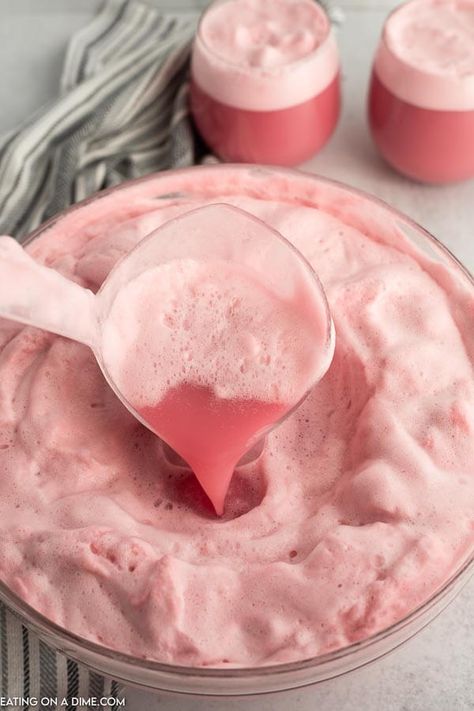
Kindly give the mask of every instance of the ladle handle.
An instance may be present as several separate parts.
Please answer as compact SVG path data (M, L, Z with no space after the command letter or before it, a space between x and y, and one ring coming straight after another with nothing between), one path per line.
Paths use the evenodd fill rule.
M90 290L83 288L54 270L39 264L11 237L0 236L0 317L37 327L72 339L86 344L93 348L97 342L98 332L98 321L96 311L96 298Z

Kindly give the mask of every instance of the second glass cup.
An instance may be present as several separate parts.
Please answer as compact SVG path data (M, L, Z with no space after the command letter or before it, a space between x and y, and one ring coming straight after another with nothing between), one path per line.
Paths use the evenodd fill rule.
M387 18L375 57L370 89L368 110L371 132L375 143L385 160L402 174L419 181L438 184L460 181L474 177L474 44L473 40L474 18L474 0L462 3L451 0L411 0L397 7Z
M211 4L201 19L194 45L192 58L190 103L196 126L209 147L223 160L281 165L295 165L309 159L326 143L336 126L340 109L340 84L338 51L329 20L322 8L311 0L230 0L218 0Z

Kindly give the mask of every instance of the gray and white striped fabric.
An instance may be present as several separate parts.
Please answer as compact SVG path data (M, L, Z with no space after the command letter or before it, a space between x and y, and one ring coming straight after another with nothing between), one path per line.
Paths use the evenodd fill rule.
M0 610L0 698L12 700L12 707L27 709L64 709L71 708L80 709L87 708L87 702L95 700L95 706L105 709L113 709L122 708L123 691L117 682L88 671L62 654L56 652L39 639L26 628L18 618L1 605Z
M105 187L161 169L191 165L195 160L195 142L187 110L186 79L191 39L197 18L165 15L143 3L132 0L108 0L94 20L72 38L67 51L58 99L13 132L0 139L0 231L21 238L46 219L73 203ZM0 697L14 699L18 708L83 708L78 699L113 700L100 708L116 708L121 692L118 684L86 670L49 647L26 628L19 619L0 603ZM41 698L54 700L41 705Z
M94 20L72 38L67 51L58 100L32 117L18 129L0 139L0 232L20 237L69 205L103 188L155 171L173 167L191 165L195 160L194 138L188 115L186 78L191 39L197 20L195 16L165 15L144 3L133 0L108 0Z

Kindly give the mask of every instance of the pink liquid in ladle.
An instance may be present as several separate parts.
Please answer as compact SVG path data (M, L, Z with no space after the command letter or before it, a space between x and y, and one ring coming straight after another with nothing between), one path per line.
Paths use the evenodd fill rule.
M189 212L160 227L117 264L96 296L74 284L76 300L80 291L87 295L88 314L77 318L82 330L77 336L65 327L38 324L90 344L108 381L126 406L185 460L195 474L219 515L223 513L226 494L237 462L273 427L296 406L329 368L334 346L333 328L323 290L309 264L282 236L253 216L229 205L212 205ZM32 323L35 318L18 319ZM94 320L90 328L83 324Z

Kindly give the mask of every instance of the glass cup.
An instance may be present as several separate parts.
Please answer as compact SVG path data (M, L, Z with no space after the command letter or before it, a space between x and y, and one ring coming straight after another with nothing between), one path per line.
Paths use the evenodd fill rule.
M83 238L85 229L99 230L101 217L113 210L117 218L130 216L130 206L135 198L149 204L149 210L159 208L160 200L186 203L188 198L205 194L212 198L212 183L216 198L246 194L264 200L282 201L288 204L297 204L303 199L305 204L333 214L375 238L383 235L388 243L396 244L402 241L407 251L447 267L456 278L456 295L463 294L472 301L474 290L474 279L442 244L410 219L373 197L335 182L294 171L245 166L218 165L197 167L165 173L130 182L100 193L68 210L43 225L30 236L29 241L40 237L44 246L55 244L56 229L69 231L72 246ZM91 669L122 682L145 689L175 693L179 702L179 694L222 696L239 696L283 691L325 682L363 666L385 655L419 632L453 600L474 573L474 552L467 550L465 559L459 562L446 581L419 606L394 624L365 639L323 655L295 662L248 668L202 668L175 665L146 660L122 653L82 638L55 624L30 606L4 584L0 582L0 599L21 617L23 623L51 645ZM81 217L87 211L87 226Z
M338 51L329 20L321 6L311 0L299 0L299 4L306 6L323 32L323 40L317 47L301 58L282 65L272 66L251 66L232 62L218 54L209 39L211 34L210 23L231 3L236 5L242 0L216 0L205 12L200 22L192 53L190 100L191 110L198 130L212 151L224 160L292 166L307 160L321 149L335 129L340 111L340 84ZM274 39L269 37L266 49L270 48Z
M400 52L396 37L400 23L406 23L411 33L425 32L412 22L408 14L418 7L428 9L433 5L432 12L436 12L449 0L442 0L434 5L432 0L412 0L399 7L387 17L375 57L369 93L368 110L370 127L373 139L381 154L392 167L411 178L428 183L447 183L467 179L474 176L474 74L457 75L453 73L437 73L428 67L408 60L405 54ZM417 42L426 44L432 49L435 38L428 36L417 36Z

